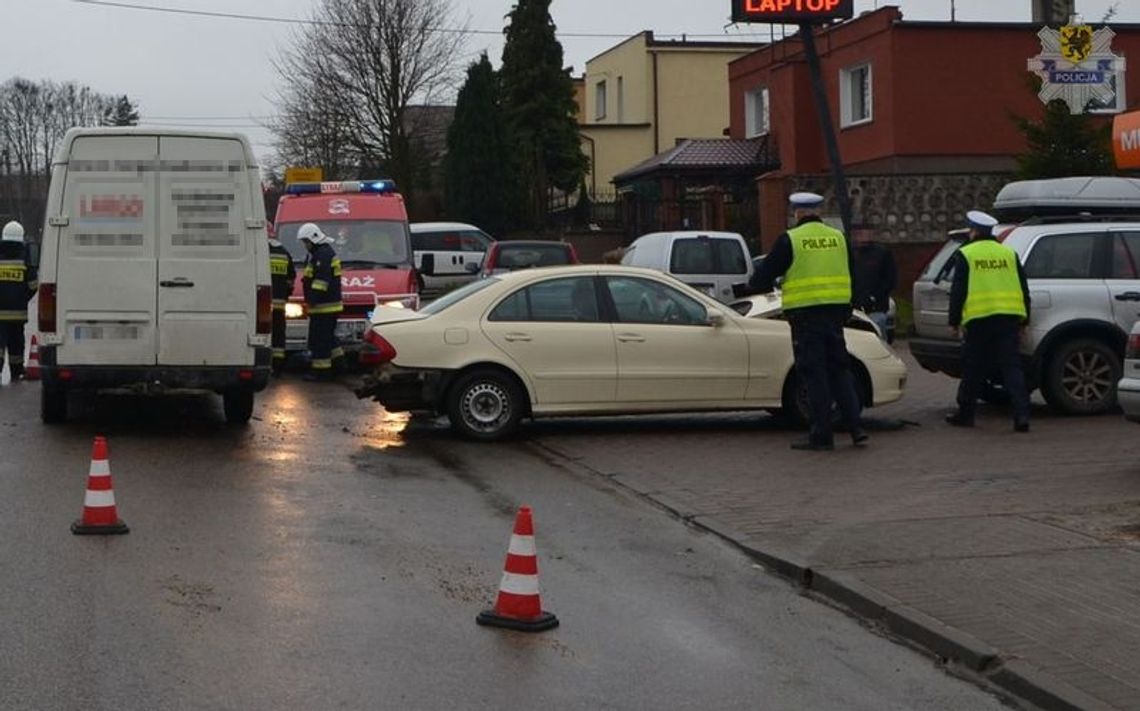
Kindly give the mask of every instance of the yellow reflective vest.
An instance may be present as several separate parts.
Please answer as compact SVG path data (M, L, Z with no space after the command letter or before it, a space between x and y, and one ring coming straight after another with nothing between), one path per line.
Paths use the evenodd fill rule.
M843 233L821 222L810 221L788 231L793 253L792 263L784 276L782 298L784 310L825 305L849 305L852 300L852 284L847 243Z
M984 239L969 243L960 249L968 274L967 293L962 312L963 326L976 319L1000 315L1018 316L1024 320L1027 316L1024 296L1017 267L1019 258L1013 250L993 240Z

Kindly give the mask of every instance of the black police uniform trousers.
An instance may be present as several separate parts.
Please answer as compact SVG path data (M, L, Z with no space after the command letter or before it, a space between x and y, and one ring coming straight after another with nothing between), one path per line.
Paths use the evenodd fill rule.
M0 321L0 368L3 364L4 351L6 348L10 368L18 374L22 370L24 363L24 331L26 321Z
M838 405L844 424L853 432L860 429L861 404L856 392L843 332L848 316L848 308L825 306L788 311L788 317L791 327L796 373L806 387L811 419L809 440L815 444L833 444L832 402Z
M973 419L976 404L987 376L995 369L1000 369L1004 385L1011 397L1015 421L1028 421L1030 412L1030 402L1023 371L1019 348L1020 318L1013 316L992 316L973 320L965 328L965 337L962 349L963 370L957 396L959 411L966 419Z
M333 350L339 348L335 333L338 317L337 312L329 314L310 314L309 321L308 346L311 357L311 367L313 371L331 373L333 366Z
M284 308L278 308L274 307L272 314L272 331L271 335L272 355L272 362L274 369L279 370L284 367L286 356L286 337L287 323L286 314Z

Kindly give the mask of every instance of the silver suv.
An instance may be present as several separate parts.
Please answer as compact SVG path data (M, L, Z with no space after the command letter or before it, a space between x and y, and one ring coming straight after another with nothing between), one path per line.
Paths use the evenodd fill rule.
M1140 214L1140 181L1117 178L1084 178L1014 183L1006 187L995 202L995 211L1005 220L1031 209L1047 216L1031 218L1005 231L1002 241L1019 255L1028 277L1032 306L1031 321L1021 345L1029 387L1039 390L1054 409L1071 414L1096 414L1114 408L1128 334L1140 317L1140 218L1118 214L1128 207ZM961 377L960 343L953 337L948 326L949 291L953 277L953 255L965 238L965 231L952 233L946 245L933 258L914 285L914 324L910 347L917 361L926 369ZM983 399L998 401L1006 399L997 373L983 392ZM1107 192L1112 195L1135 195L1133 205L1100 200ZM1116 214L1090 214L1094 210L1105 211Z

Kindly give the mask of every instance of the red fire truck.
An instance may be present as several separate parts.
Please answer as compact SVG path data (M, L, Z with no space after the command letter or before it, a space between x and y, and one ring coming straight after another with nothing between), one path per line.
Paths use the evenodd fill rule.
M361 340L368 329L372 313L378 305L418 310L420 300L404 200L390 179L289 184L278 205L275 223L276 235L293 257L300 273L307 252L297 238L299 227L311 221L334 240L333 247L341 261L344 311L340 315L336 333L346 352L357 355L367 363L370 347ZM308 321L299 274L287 311L287 349L292 357L306 350Z

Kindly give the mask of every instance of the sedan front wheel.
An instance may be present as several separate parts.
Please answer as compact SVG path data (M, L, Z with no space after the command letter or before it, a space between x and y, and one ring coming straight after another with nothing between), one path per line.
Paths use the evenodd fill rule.
M523 415L525 404L523 391L510 376L495 370L488 369L474 371L460 378L450 389L447 406L448 415L451 425L464 436L475 440L490 441L508 436L516 430Z

